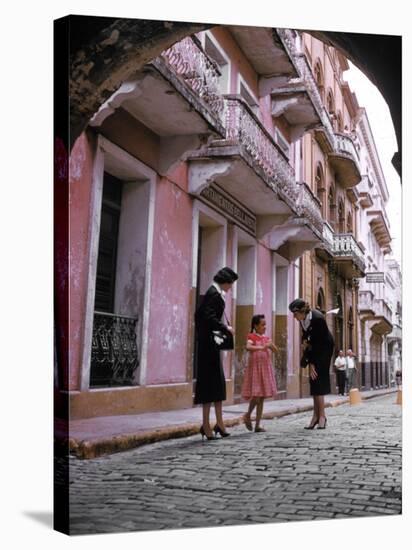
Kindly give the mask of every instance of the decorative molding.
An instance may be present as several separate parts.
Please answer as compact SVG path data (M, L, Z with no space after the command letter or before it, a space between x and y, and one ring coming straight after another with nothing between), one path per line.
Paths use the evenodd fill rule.
M101 126L105 119L114 113L122 104L126 100L138 98L142 93L141 86L142 81L145 79L146 75L143 73L140 78L132 81L127 81L122 84L118 90L114 92L106 102L104 102L89 122L90 126L95 126L93 127Z
M278 76L270 77L260 76L258 84L258 89L259 97L263 97L270 94L273 89L286 85L289 79L288 77L284 76Z
M257 238L262 239L266 235L272 232L275 228L283 225L292 219L289 214L280 214L276 215L257 216Z
M217 177L221 177L229 174L234 169L234 163L232 159L226 160L222 159L216 160L217 159L209 160L205 159L195 160L193 158L189 164L188 174L189 186L189 193L200 196L202 191L207 187L212 184Z

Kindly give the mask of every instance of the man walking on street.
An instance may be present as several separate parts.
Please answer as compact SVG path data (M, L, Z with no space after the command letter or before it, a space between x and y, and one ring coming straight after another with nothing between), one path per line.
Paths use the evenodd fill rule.
M346 372L346 359L342 350L340 350L338 355L334 363L338 388L338 393L343 396L345 392Z
M356 372L357 370L355 357L351 349L347 349L346 364L346 370L347 390L347 394L352 389L354 385Z

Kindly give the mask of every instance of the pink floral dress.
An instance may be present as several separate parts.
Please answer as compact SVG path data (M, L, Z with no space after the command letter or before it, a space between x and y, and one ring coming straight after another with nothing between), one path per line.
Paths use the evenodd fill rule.
M248 351L248 361L244 376L241 394L244 399L249 399L253 397L272 397L276 395L277 390L271 358L272 351L268 349L264 350ZM270 338L265 335L260 335L256 333L250 333L247 337L254 345L259 346L269 342Z

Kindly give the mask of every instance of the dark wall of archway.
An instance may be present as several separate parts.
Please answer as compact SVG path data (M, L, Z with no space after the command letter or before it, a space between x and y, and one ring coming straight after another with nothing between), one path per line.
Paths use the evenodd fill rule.
M67 94L67 84L69 89L69 102L70 144L70 149L92 116L106 100L130 74L137 71L145 64L157 56L165 49L186 36L210 27L211 25L193 23L82 16L69 16L55 22L55 63L56 87L55 94ZM55 112L55 124L65 126L65 114ZM68 43L70 49L65 52Z
M174 43L186 36L213 26L209 24L81 16L70 16L55 23L55 69L61 88L57 84L55 93L65 93L64 87L68 80L70 95L70 147L86 126L88 121L106 99L119 87L123 80ZM399 149L392 159L395 167L401 174L401 37L367 34L314 31L306 31L341 51L347 57L377 86L388 104L394 125ZM62 61L61 53L70 34L70 51L67 51L67 62ZM56 125L61 118L64 124L64 113L55 113Z

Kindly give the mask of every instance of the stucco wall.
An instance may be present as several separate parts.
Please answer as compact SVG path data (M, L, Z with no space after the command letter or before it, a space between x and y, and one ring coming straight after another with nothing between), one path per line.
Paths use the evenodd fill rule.
M69 390L79 389L84 328L86 309L86 301L90 236L93 167L95 146L92 136L83 133L76 142L71 153L69 167L69 221L70 225L69 264L70 317L69 334Z
M152 270L152 281L150 310L147 376L146 383L151 384L186 382L187 340L188 316L190 308L191 238L192 209L191 200L180 188L163 178L159 181L156 191L156 201L153 243Z

